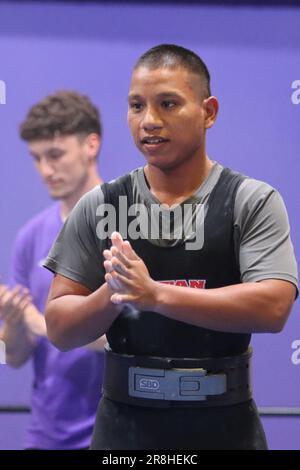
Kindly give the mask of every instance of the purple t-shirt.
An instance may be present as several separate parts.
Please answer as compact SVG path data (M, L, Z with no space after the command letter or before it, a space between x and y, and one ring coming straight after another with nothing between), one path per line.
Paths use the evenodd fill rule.
M104 353L90 351L85 348L80 348L67 352L60 352L45 338L40 338L34 351L33 358L34 379L31 402L32 413L24 448L57 449L71 449L89 447L97 407L100 397L104 358ZM43 313L53 275L47 270L43 268L42 264L62 226L59 210L59 204L55 203L32 219L21 229L14 244L12 270L12 282L20 284L29 288L33 298L33 304Z

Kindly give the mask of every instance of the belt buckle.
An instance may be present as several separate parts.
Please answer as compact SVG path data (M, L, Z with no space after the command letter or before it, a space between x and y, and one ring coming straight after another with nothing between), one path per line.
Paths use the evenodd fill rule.
M128 378L128 393L130 397L158 400L183 401L202 401L206 400L208 395L219 395L226 392L226 374L221 374L207 375L206 369L154 369L138 367L130 367Z

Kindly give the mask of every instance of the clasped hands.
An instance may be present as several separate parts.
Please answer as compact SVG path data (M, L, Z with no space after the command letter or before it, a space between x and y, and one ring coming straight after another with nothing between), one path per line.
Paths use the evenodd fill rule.
M112 246L110 250L104 250L103 255L105 259L104 264L106 272L105 279L108 285L113 292L111 296L111 302L118 305L123 304L128 304L140 310L155 310L156 301L157 283L152 279L144 262L135 252L128 241L123 241L121 234L115 231L111 236Z
M46 336L46 327L44 318L36 308L32 302L32 298L29 289L17 284L13 289L3 284L0 284L0 320L3 320L8 327L17 328L25 328L31 333L38 336Z

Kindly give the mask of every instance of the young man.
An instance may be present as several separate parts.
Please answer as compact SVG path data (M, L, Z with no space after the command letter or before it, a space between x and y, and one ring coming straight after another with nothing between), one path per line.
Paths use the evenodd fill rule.
M67 350L93 340L106 332L109 343L103 398L100 403L92 444L93 449L266 449L266 441L251 393L249 370L251 352L248 348L252 332L279 332L283 327L296 295L297 273L285 207L279 194L268 185L234 172L209 159L205 150L206 130L215 123L219 101L211 95L209 71L201 59L191 51L175 45L161 45L150 50L141 57L134 68L129 95L128 123L135 142L147 161L145 166L85 195L71 214L44 265L56 273L50 292L46 315L49 338L60 349ZM119 232L111 236L112 246L106 238L106 225L110 233L114 228ZM129 240L124 243L120 233Z
M16 287L10 288L2 285L0 289L0 316L4 321L1 336L6 345L7 363L16 368L25 363L29 358L33 358L34 376L31 405L31 419L25 443L25 448L44 449L74 449L89 447L102 382L103 354L83 347L67 353L62 353L52 346L47 338L45 320L43 314L52 277L41 265L56 237L73 207L83 194L102 182L97 169L97 159L101 142L101 124L98 110L87 97L74 92L63 91L47 97L32 107L20 129L21 137L27 142L37 170L41 176L51 196L57 202L36 216L23 227L16 238L13 253L12 280ZM101 341L98 345L101 350Z

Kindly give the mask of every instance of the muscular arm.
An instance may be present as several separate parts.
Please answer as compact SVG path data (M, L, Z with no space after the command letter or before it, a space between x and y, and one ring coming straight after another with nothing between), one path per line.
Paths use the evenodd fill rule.
M99 288L94 292L83 285L58 274L54 278L50 291L45 314L46 321L49 340L59 349L64 351L90 343L96 340L105 333L118 315L120 311L119 307L112 304L110 300L112 292L106 283Z
M260 282L235 285L216 289L202 290L160 284L157 288L154 310L170 318L183 321L206 328L215 330L242 333L268 332L275 333L281 331L287 319L295 297L296 289L294 285L285 281L269 279Z
M151 279L144 263L134 252L129 244L125 241L123 254L116 246L112 247L111 252L105 251L106 260L104 264L107 271L106 280L110 285L112 280L118 280L124 293L116 288L111 300L117 304L128 303L141 310L151 310L173 319L210 329L229 332L249 333L256 332L279 332L285 324L296 294L296 288L291 282L275 279L269 279L258 282L251 282L214 289L204 290L174 286L160 283ZM127 258L131 252L131 259Z
M30 304L25 310L25 322L28 330L34 335L41 337L47 337L47 330L45 318L42 312L38 311L33 304ZM91 343L86 345L85 347L90 350L99 352L104 351L104 347L107 341L105 334Z

